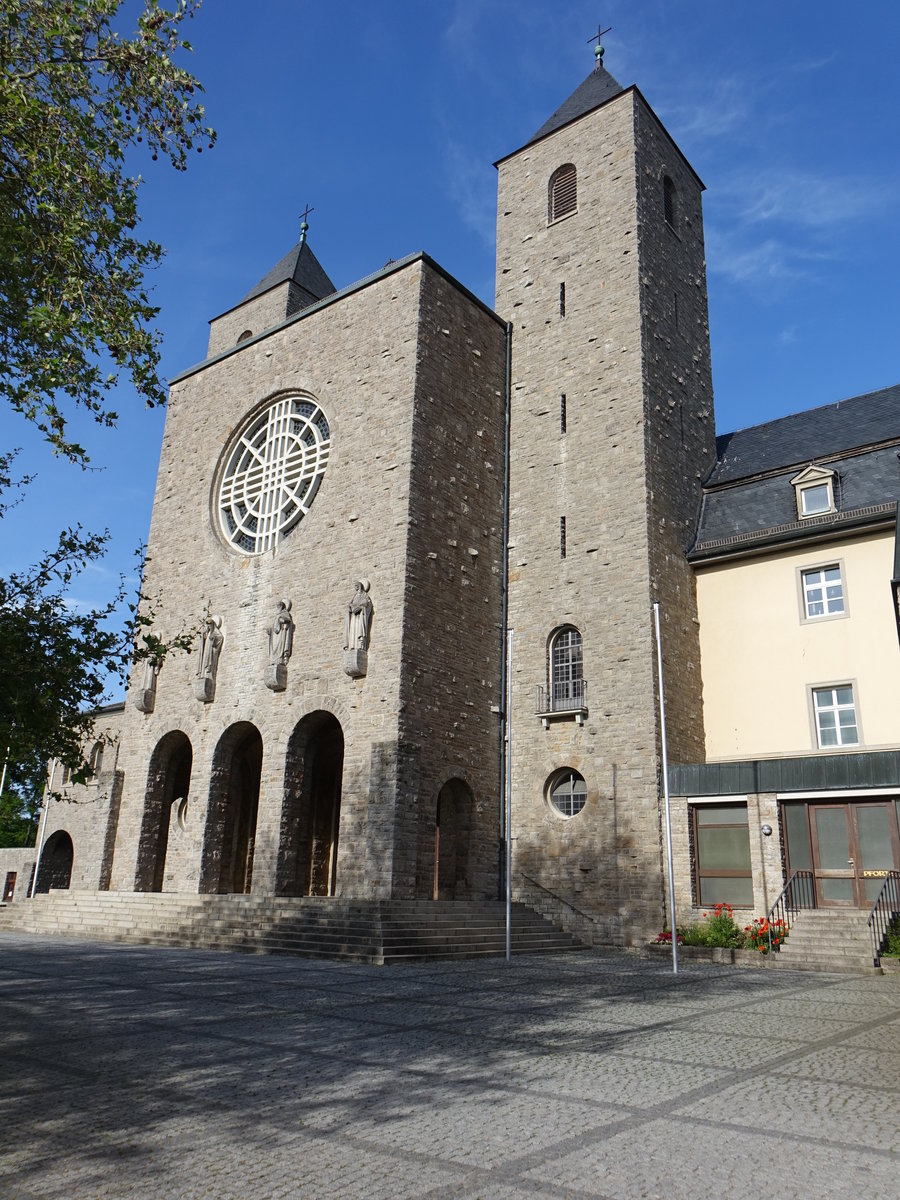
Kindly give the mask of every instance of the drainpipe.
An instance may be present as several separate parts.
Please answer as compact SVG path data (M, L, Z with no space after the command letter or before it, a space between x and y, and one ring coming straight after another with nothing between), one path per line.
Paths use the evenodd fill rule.
M507 645L508 641L509 531L511 395L512 323L507 322L506 329L505 426L502 543L503 561L501 587L502 601L500 639L501 670L500 675L500 753L499 792L501 799L499 818L498 860L498 898L502 898L509 887L506 845L509 841L507 784L509 751L508 746L508 710L509 698Z

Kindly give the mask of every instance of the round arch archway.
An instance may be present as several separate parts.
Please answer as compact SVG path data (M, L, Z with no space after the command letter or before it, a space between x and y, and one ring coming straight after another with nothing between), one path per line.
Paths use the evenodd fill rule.
M343 730L337 718L330 712L319 710L304 717L296 726L288 742L275 892L282 895L334 896L337 884L337 868L344 748Z
M160 740L152 754L149 767L135 878L135 890L161 892L163 888L172 807L176 800L187 800L190 786L193 755L191 743L187 735L180 731L171 731Z
M259 732L250 722L239 722L227 729L220 739L213 757L207 813L202 852L199 891L209 893L247 893L251 892L254 850L264 743Z
M468 784L460 778L453 778L444 783L438 794L435 809L434 860L431 881L431 894L433 899L450 900L467 899L472 895L471 876L471 850L474 796Z
M41 855L34 893L47 893L51 888L64 890L70 887L74 858L74 849L72 839L66 830L57 830L46 839Z

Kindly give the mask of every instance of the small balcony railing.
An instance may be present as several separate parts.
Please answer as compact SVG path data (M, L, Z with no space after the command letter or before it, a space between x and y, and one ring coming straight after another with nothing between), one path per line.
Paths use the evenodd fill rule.
M536 714L541 717L546 727L551 718L574 716L580 725L587 713L586 696L586 680L581 679L552 685L549 689L539 685L536 690Z

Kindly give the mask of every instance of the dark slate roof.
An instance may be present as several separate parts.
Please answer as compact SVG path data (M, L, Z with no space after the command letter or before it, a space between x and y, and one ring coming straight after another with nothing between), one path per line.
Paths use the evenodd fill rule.
M717 437L717 464L707 481L709 487L784 467L804 465L852 449L900 438L900 384L887 388Z
M698 562L813 538L829 537L840 531L883 525L893 520L900 497L900 384L756 426L717 438L718 463L704 485L695 543L689 553L690 561ZM790 480L811 462L834 471L835 512L801 520L797 515L796 494Z
M321 266L305 240L301 240L267 273L243 299L240 304L245 303L263 294L278 285L287 282L292 282L309 294L312 302L323 299L337 290Z
M538 140L578 118L587 114L624 90L615 78L604 67L598 66L591 73L539 129L526 145Z

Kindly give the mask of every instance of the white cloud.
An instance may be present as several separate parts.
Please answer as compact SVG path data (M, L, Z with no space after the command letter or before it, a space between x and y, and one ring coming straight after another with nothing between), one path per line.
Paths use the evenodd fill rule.
M478 235L485 245L492 248L495 240L496 194L493 176L486 171L481 157L455 141L447 140L444 147L445 167L449 192L465 225Z
M777 169L769 168L764 171L746 172L732 178L721 190L724 197L736 205L738 218L751 223L778 221L821 230L852 221L877 215L885 209L890 195L884 184L871 182L864 179L848 179L783 168Z

